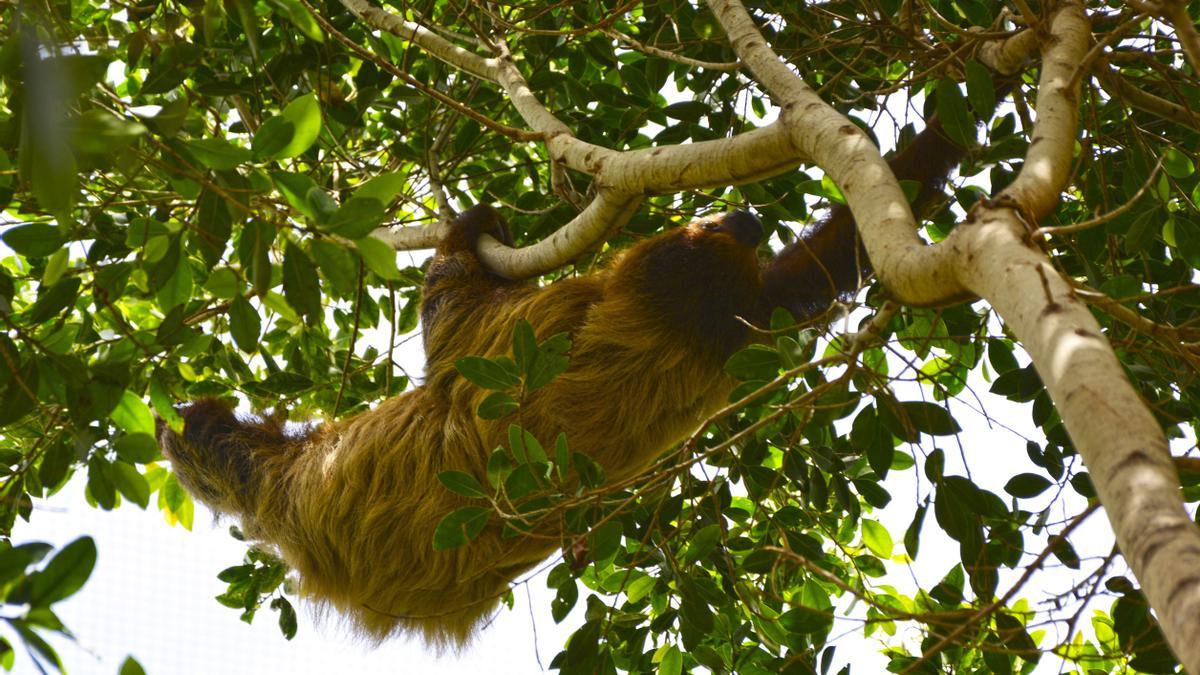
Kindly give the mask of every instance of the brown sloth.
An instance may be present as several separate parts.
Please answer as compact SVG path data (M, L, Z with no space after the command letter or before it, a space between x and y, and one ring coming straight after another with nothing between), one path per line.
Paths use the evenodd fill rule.
M503 538L495 522L467 545L441 552L431 548L435 527L447 514L472 502L447 490L435 477L444 470L466 472L486 484L486 466L492 449L507 445L508 420L483 420L475 414L488 392L462 378L453 364L465 355L496 357L509 352L515 322L527 319L540 339L565 331L572 341L568 369L522 402L522 424L535 438L548 440L565 431L572 449L593 458L613 481L637 475L724 403L734 384L721 368L728 357L754 339L749 324L763 325L778 305L802 321L823 312L836 297L859 287L861 257L850 211L840 205L809 234L764 262L757 253L763 227L744 210L704 218L636 244L601 271L545 285L507 280L487 270L474 255L475 242L483 232L506 237L501 219L489 206L476 206L457 217L426 275L422 313L427 364L425 384L381 403L376 409L296 435L286 434L276 422L239 417L223 402L205 398L183 408L184 430L180 436L164 428L159 441L183 485L216 511L241 518L246 535L275 548L298 574L306 597L338 608L366 635L379 640L397 633L417 634L435 645L462 645L491 613L512 581L560 548L560 530L548 523L533 535ZM964 153L933 122L890 163L899 178L921 182L916 209L930 201Z

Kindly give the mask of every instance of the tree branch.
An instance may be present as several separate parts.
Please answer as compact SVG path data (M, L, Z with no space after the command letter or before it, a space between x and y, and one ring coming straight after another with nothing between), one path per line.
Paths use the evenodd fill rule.
M1095 74L1101 85L1111 96L1122 100L1131 106L1158 116L1172 122L1200 130L1200 115L1183 106L1145 91L1131 83L1101 57L1102 66L1095 70Z
M457 46L425 28L361 0L341 0L346 7L371 26L410 40L438 59L501 87L530 128L541 136L553 161L593 177L597 189L597 201L548 239L519 252L486 237L481 238L480 253L492 269L511 278L522 278L552 270L596 244L608 233L624 224L633 214L643 195L751 182L792 170L807 158L791 141L793 134L787 119L725 139L621 152L579 140L572 131L537 99L503 43L495 44L496 56L486 58ZM374 235L398 248L423 248L435 244L444 224L429 230L380 228Z
M1158 617L1169 644L1189 671L1200 672L1200 587L1194 570L1200 568L1200 532L1184 510L1179 484L1162 429L1129 381L1091 312L1041 250L1030 243L1023 216L1039 217L1054 208L1068 180L1077 127L1078 82L1072 82L1071 72L1087 51L1088 25L1078 0L1063 3L1049 24L1052 38L1046 49L1038 97L1037 120L1025 165L1016 180L996 200L979 210L975 219L956 228L941 245L957 252L957 274L962 283L990 303L1026 349L1089 472L1121 548Z
M878 149L860 129L826 103L789 67L779 58L765 41L748 13L738 0L709 0L709 4L725 31L735 51L760 83L783 109L780 120L785 120L792 132L792 142L819 165L841 189L854 217L876 273L893 295L905 303L924 305L943 303L964 298L967 293L952 271L953 252L944 247L926 245L917 235L916 223L905 195Z

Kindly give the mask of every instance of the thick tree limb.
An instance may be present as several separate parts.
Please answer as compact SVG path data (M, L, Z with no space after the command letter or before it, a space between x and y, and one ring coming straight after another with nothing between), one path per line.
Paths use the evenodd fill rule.
M906 197L878 149L860 129L824 101L773 52L742 5L735 0L709 0L709 4L725 31L735 51L783 111L781 117L792 131L792 141L802 153L810 157L838 184L859 226L860 233L877 274L897 299L910 304L937 304L964 298L968 290L952 275L951 252L941 247L926 247L917 234L916 224Z
M1031 29L1025 29L1004 40L986 42L979 48L978 57L980 62L998 72L1008 74L1016 73L1038 47L1037 33Z
M1112 96L1120 99L1131 106L1158 116L1166 120L1195 129L1200 131L1200 115L1183 106L1145 91L1131 83L1101 57L1102 65L1095 69L1095 75L1104 89Z
M1093 316L1041 250L1028 241L1028 219L1036 220L1054 209L1069 178L1072 151L1078 129L1078 82L1072 73L1087 51L1089 25L1078 0L1061 3L1049 24L1050 38L1044 49L1035 129L1024 167L1016 180L972 221L959 226L941 245L925 246L916 236L911 214L882 158L861 133L820 100L767 46L746 11L736 0L708 0L740 57L786 111L801 118L794 126L796 144L815 159L843 189L877 273L891 292L907 302L931 301L968 290L988 300L1028 350L1092 478L1125 555L1159 617L1168 641L1189 671L1200 672L1200 550L1200 532L1186 515L1162 430L1128 381Z
M1026 225L1011 208L985 207L976 223L962 226L945 242L960 251L959 276L972 291L988 300L1027 349L1086 466L1112 524L1119 545L1157 615L1170 646L1190 672L1200 671L1200 530L1190 520L1181 500L1179 482L1169 455L1166 438L1152 414L1125 377L1118 360L1089 310L1042 252L1027 241ZM1016 202L1021 213L1038 218L1052 210L1066 184L1077 127L1077 86L1064 86L1086 47L1088 28L1080 6L1071 2L1055 15L1050 27L1055 41L1045 53L1034 134L1024 169L995 203Z

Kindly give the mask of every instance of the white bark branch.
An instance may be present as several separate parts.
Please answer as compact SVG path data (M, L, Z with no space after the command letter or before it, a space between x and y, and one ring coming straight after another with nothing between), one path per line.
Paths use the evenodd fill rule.
M988 301L1028 351L1086 467L1112 525L1121 550L1160 621L1169 644L1189 672L1200 672L1200 534L1184 509L1177 477L1161 427L1125 376L1121 366L1093 315L1041 250L1028 241L1027 225L1020 216L1039 218L1053 210L1067 182L1078 125L1078 82L1072 82L1072 73L1086 51L1089 27L1080 5L1077 1L1065 3L1050 22L1053 41L1044 53L1033 140L1020 176L974 222L960 225L943 244L957 251L957 272L964 285ZM1002 205L1016 203L1020 212Z
M357 17L369 25L415 43L435 58L482 79L496 82L498 63L496 59L483 57L456 45L424 27L381 8L372 5L366 0L341 0L342 4Z
M1027 241L1027 230L1021 216L1037 218L1053 210L1068 180L1077 126L1078 83L1071 74L1086 52L1089 27L1078 0L1064 3L1049 24L1053 40L1044 51L1035 130L1023 171L995 203L1017 205L1018 209L995 206L983 209L975 221L959 226L943 244L925 247L915 235L911 213L879 154L855 128L817 98L767 47L746 11L734 0L709 0L740 57L789 114L797 115L795 143L817 161L843 189L878 274L892 293L909 302L919 302L969 290L988 300L1029 352L1093 480L1121 548L1160 619L1169 643L1189 671L1200 672L1200 559L1200 532L1187 516L1162 430L1128 381L1093 316L1043 253Z
M1038 40L1036 32L1031 29L1025 29L1004 40L986 42L979 48L978 57L980 62L998 72L1006 74L1012 74L1018 72L1030 56L1038 47Z
M1200 131L1200 115L1181 105L1145 91L1131 83L1125 76L1111 66L1101 57L1102 65L1093 72L1103 88L1112 96L1120 99L1131 106L1161 117L1166 120L1195 129Z
M484 58L417 24L361 0L342 0L344 5L369 25L413 42L434 57L502 88L530 129L541 134L552 160L593 177L599 202L591 205L548 239L518 252L485 237L480 246L481 255L495 271L511 278L528 277L557 268L580 253L598 244L604 236L629 220L643 195L751 182L792 170L807 158L792 141L793 132L785 120L726 139L623 152L584 142L537 99L503 43L496 44L496 56ZM435 228L380 228L373 235L400 249L430 247L444 230L444 223Z
M1025 161L1017 177L999 196L1020 205L1023 215L1031 218L1030 226L1054 210L1066 185L1072 164L1071 160L1078 128L1079 82L1074 76L1077 65L1085 55L1091 30L1081 7L1073 0L1057 12L1051 23L1050 44L1043 49L1036 110L1037 116Z
M859 227L859 231L878 276L897 299L909 304L939 304L966 297L967 291L953 274L951 252L943 247L929 247L918 237L916 224L905 195L878 149L860 129L826 103L778 57L765 41L745 8L736 0L709 0L709 4L725 31L735 51L783 111L781 118L792 132L792 141L801 153L812 158L841 189Z

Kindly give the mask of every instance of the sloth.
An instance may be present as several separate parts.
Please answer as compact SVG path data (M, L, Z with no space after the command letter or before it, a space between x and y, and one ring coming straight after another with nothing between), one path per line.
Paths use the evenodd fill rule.
M480 204L457 216L427 270L421 312L427 363L424 383L350 418L290 434L276 421L238 416L225 401L200 399L181 409L184 428L180 435L163 426L159 442L183 486L215 511L239 518L247 536L276 550L297 573L304 596L335 608L365 636L379 641L396 634L416 635L435 646L461 646L491 616L511 582L562 547L562 527L546 522L524 535L504 537L496 518L466 546L438 551L431 546L437 525L448 514L473 502L446 489L436 478L443 471L465 472L484 484L491 450L507 444L508 420L485 420L475 414L488 392L466 380L454 366L464 356L497 357L508 353L515 323L527 319L540 339L565 332L572 342L567 370L521 403L521 425L537 439L551 439L564 431L573 451L584 453L601 467L611 482L637 476L724 404L735 383L722 371L727 358L754 340L776 306L788 309L797 321L815 318L840 296L856 289L865 270L852 216L844 206L836 206L824 221L772 258L760 259L761 222L746 210L708 216L635 244L602 270L544 285L506 279L486 268L474 254L478 239L484 232L508 241L502 220L493 208ZM946 137L935 119L890 164L898 177L920 182L915 209L932 201L965 152Z

